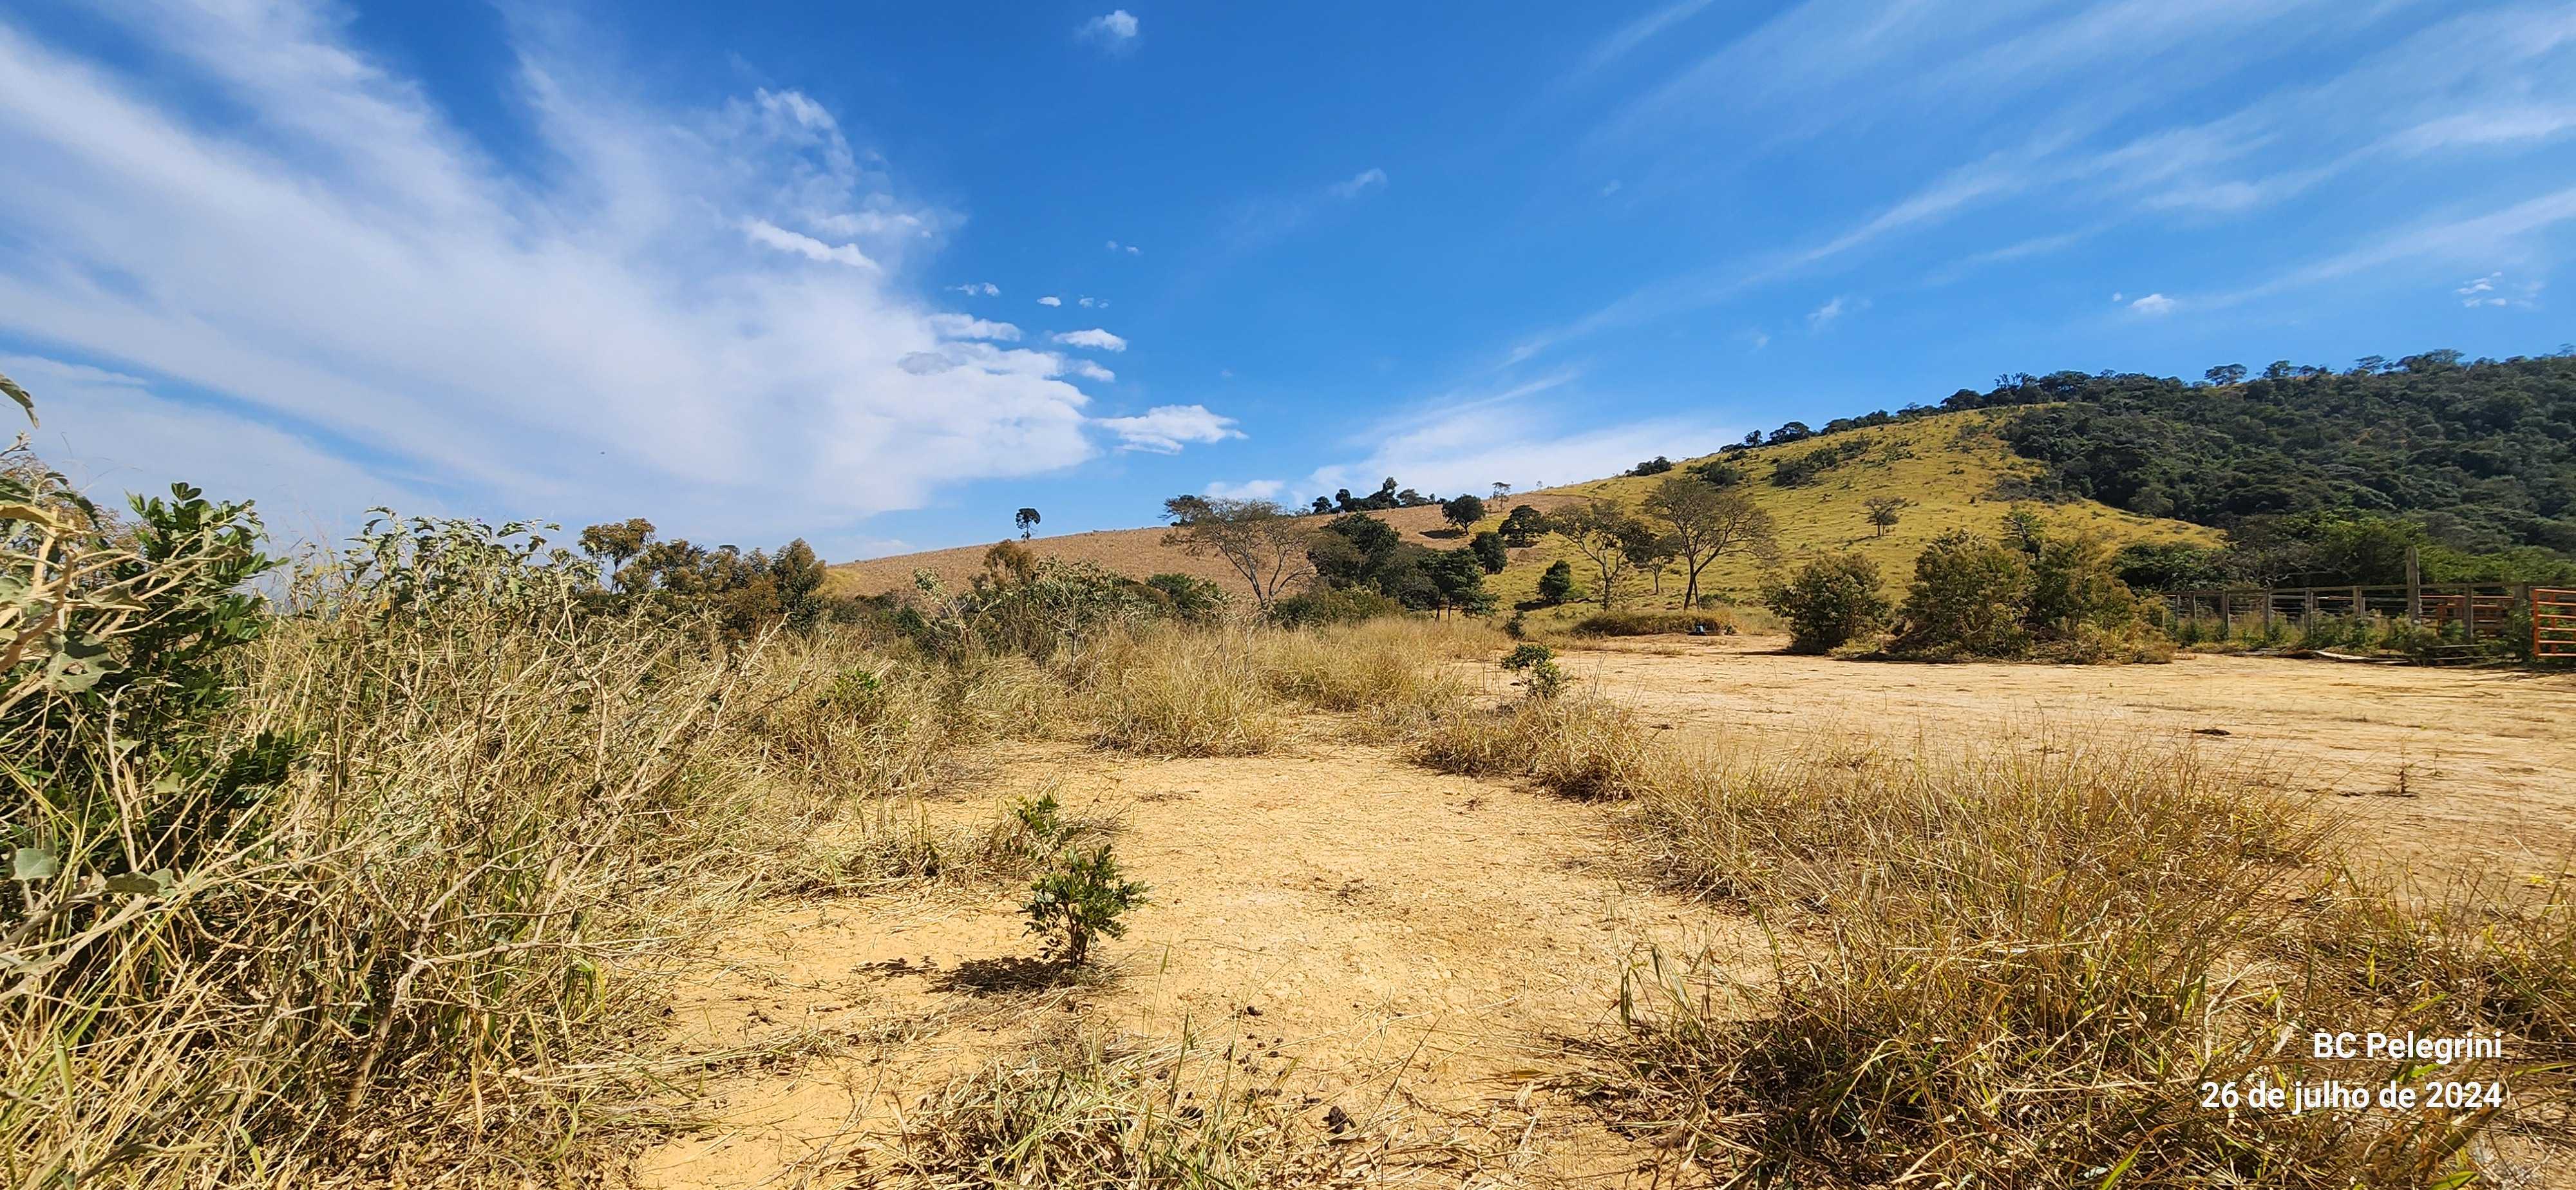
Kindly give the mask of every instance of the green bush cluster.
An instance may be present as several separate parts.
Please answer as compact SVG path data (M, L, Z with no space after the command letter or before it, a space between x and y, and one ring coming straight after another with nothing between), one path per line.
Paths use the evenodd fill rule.
M1884 628L1895 607L1884 593L1879 570L1871 560L1854 552L1816 558L1803 566L1786 582L1773 586L1765 595L1765 605L1788 622L1792 634L1791 652L1824 653L1854 641L1870 638Z
M1921 552L1890 651L1900 656L2017 658L2034 655L2081 663L2170 660L2172 641L2149 622L2146 605L2116 576L2112 549L2089 535L2048 535L2031 528L2023 533L2021 548L1961 529L1943 534Z

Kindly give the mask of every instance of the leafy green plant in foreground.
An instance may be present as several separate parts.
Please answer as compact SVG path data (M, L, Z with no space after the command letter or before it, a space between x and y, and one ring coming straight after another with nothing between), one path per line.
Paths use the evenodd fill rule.
M1108 843L1087 850L1073 849L1058 854L1053 866L1032 884L1032 898L1025 908L1031 933L1046 935L1049 950L1066 965L1078 967L1087 961L1094 936L1123 937L1126 927L1119 917L1145 903L1148 884L1124 880Z

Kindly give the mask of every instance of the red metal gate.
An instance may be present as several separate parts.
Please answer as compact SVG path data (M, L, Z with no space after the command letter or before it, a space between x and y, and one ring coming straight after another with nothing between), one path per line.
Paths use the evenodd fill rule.
M2576 658L2576 590L2533 587L2529 591L2534 656L2545 658Z

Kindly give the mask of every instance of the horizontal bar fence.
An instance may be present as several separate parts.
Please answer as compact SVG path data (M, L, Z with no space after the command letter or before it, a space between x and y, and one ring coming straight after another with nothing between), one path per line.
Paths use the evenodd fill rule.
M2521 584L2392 584L2256 589L2185 589L2159 593L2173 622L2215 629L2222 639L2256 631L2266 636L2293 627L2310 636L2321 622L2337 620L2405 621L2457 637L2456 649L2503 643L2515 612L2527 610L2532 655L2547 658L2576 658L2576 590Z

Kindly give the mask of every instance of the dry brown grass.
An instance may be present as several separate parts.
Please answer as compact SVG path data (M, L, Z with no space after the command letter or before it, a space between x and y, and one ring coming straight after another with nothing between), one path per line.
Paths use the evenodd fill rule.
M1753 908L1776 930L1775 971L1749 983L1662 959L1632 975L1621 1000L1627 1033L1597 1050L1603 1064L1575 1080L1622 1125L1686 1145L1704 1163L1757 1179L1858 1186L1907 1179L1997 1185L2421 1185L2470 1174L2469 1147L2484 1134L2542 1135L2567 1113L2569 970L2576 956L2566 905L2553 899L2518 909L2489 892L2432 905L2338 871L2333 821L2259 771L2213 766L2186 745L2039 731L1971 742L1949 754L1836 735L1775 755L1655 750L1581 702L1528 700L1508 714L1427 742L1430 763L1525 772L1546 784L1629 795L1627 824L1647 862L1677 884ZM2424 1032L2507 1031L2512 1061L2452 1067L2445 1076L2512 1079L2518 1098L2505 1112L2230 1113L2201 1107L2202 1083L2421 1080L2426 1072L2310 1061L2295 1045L2313 1028Z

